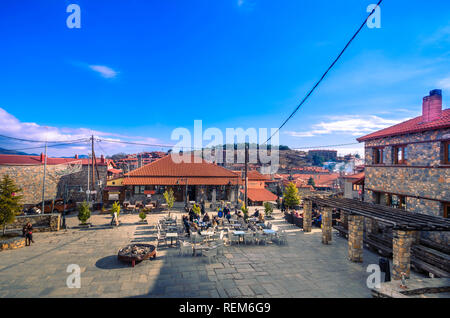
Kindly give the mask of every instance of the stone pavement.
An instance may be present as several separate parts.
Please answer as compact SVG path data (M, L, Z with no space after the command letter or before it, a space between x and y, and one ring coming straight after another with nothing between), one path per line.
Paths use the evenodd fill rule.
M371 291L366 285L368 263L378 264L378 255L364 249L364 263L357 264L347 260L347 241L333 233L331 245L322 245L321 240L321 231L314 228L312 233L304 233L298 228L285 222L277 210L273 224L288 231L288 245L282 246L271 244L264 246L239 246L225 247L224 256L220 256L217 263L209 265L204 257L178 256L178 249L174 247L158 249L156 260L146 260L132 268L117 261L117 253L120 248L132 242L154 242L156 231L154 225L163 214L153 214L147 217L149 224L138 224L138 214L120 216L121 226L117 228L109 228L110 216L94 214L90 220L95 226L88 229L70 229L57 232L35 233L35 243L30 247L0 252L0 297L275 297L371 297ZM70 274L66 271L69 264L78 264L81 269L81 288L68 288L65 281ZM75 215L70 215L67 222L69 227L77 226L78 222Z

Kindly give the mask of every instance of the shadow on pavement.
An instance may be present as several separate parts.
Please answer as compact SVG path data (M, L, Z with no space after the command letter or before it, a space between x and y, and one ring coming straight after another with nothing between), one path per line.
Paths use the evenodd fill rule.
M102 269L108 269L106 270L112 269L125 268L131 266L118 260L117 255L112 255L99 259L95 264L96 267Z

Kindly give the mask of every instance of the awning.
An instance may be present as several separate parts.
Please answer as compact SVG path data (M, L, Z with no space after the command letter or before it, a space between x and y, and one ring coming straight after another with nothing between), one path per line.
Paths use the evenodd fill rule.
M120 193L119 192L121 191L122 187L120 187L108 186L104 188L103 191L114 192Z

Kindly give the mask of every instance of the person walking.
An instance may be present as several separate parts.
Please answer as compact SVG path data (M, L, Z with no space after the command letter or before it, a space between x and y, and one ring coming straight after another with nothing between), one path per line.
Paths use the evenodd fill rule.
M34 242L32 235L33 228L31 223L29 221L25 226L23 230L23 231L25 235L26 242L26 246L30 246L32 242L33 244Z

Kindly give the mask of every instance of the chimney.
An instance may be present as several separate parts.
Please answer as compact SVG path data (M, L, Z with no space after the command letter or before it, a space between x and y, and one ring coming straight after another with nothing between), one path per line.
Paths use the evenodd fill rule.
M436 120L440 118L442 114L442 90L438 89L437 89L430 91L430 95L423 98L422 117L422 122L428 122Z
M77 155L76 153L74 158L76 159L79 159L78 153Z
M41 163L45 163L45 156L42 152L40 155L40 159Z

